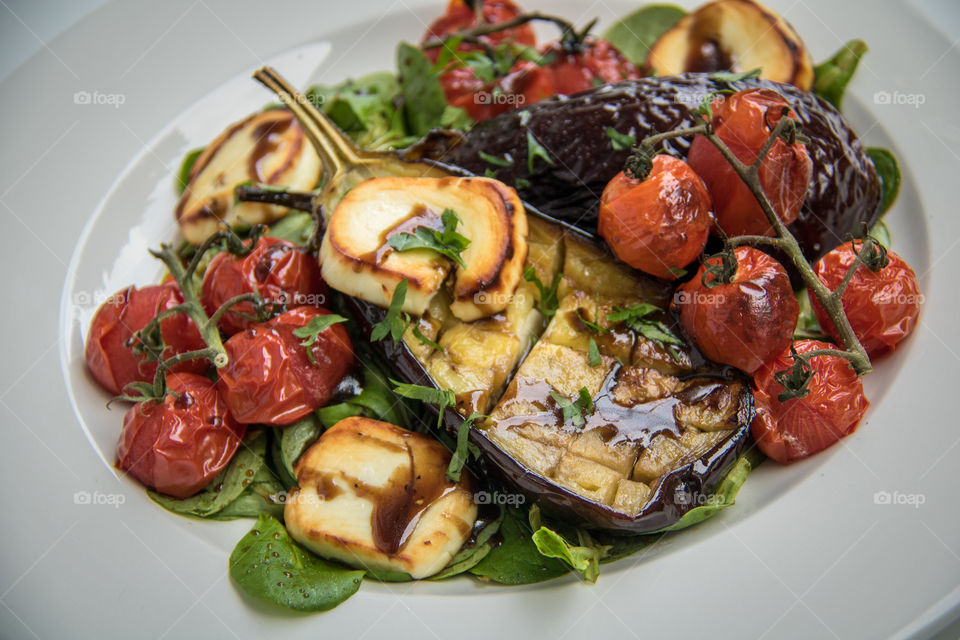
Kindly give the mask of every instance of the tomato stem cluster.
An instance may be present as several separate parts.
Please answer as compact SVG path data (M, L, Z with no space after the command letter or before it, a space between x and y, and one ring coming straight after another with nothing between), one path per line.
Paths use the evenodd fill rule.
M753 163L748 165L740 160L714 131L711 122L649 136L640 142L628 162L628 170L642 169L644 161L652 158L655 146L666 139L701 135L711 142L730 164L754 196L775 233L774 237L749 235L725 238L725 251L741 245L757 245L777 249L788 257L811 293L815 296L832 321L842 342L843 349L820 349L793 355L795 367L787 372L809 375L809 360L818 356L831 356L845 359L858 375L862 376L873 370L869 356L855 334L843 309L841 296L856 270L877 252L875 240L865 235L857 260L853 263L840 286L833 290L824 285L803 254L799 244L775 211L760 182L759 170L769 151L778 138L804 142L799 132L800 126L796 119L784 112ZM641 179L646 176L641 172L637 177ZM803 393L802 387L793 392Z

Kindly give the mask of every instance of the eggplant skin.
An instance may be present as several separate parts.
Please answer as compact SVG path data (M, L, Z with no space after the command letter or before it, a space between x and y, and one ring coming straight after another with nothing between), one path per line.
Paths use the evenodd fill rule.
M690 73L675 76L655 77L602 86L569 97L557 96L482 122L466 133L434 132L406 151L406 157L455 166L481 176L493 170L496 178L515 186L518 180L523 187L517 189L522 199L553 218L564 220L595 234L599 199L607 182L621 171L629 152L613 150L607 129L634 135L638 141L647 136L697 124L690 113L707 93L725 89L770 88L780 93L790 102L811 142L807 145L813 162L813 176L799 218L789 227L809 260L816 260L866 223L871 226L880 215L880 183L874 166L859 139L836 109L816 96L792 86L754 78L731 83L719 81L704 73ZM532 172L528 170L527 131L550 153L553 165L535 157ZM692 139L679 138L663 142L663 151L685 159ZM495 167L479 156L479 152L513 160L510 167Z

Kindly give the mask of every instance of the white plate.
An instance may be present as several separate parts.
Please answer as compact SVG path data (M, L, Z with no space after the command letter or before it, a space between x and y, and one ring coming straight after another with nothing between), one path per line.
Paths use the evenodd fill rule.
M268 61L294 82L329 81L392 66L395 42L418 39L428 21L442 10L441 2L273 3L205 0L149 4L144 1L108 5L82 21L2 81L0 129L6 313L3 320L5 366L0 370L3 504L0 628L10 637L229 637L233 636L448 637L708 636L773 638L927 636L955 615L960 605L960 521L957 511L955 391L960 348L954 324L960 307L950 275L960 272L960 223L954 198L960 140L955 118L960 58L941 34L901 4L851 6L826 0L771 3L795 24L818 60L856 36L873 45L846 98L846 114L868 143L895 148L904 170L904 187L889 220L896 249L917 269L927 299L917 334L866 381L873 406L858 432L830 451L787 469L767 463L747 483L735 508L642 554L608 566L592 588L572 578L524 588L493 588L464 578L442 584L368 585L333 612L310 616L278 614L245 599L226 577L227 555L250 522L208 523L177 518L153 505L133 482L118 478L111 467L122 412L103 409L106 398L84 374L81 341L96 300L127 284L151 282L159 271L144 249L172 236L173 175L184 151L209 141L224 125L271 100L249 77L250 70ZM524 2L584 22L595 15L608 23L636 3ZM877 492L894 494L894 500L923 504L876 504Z

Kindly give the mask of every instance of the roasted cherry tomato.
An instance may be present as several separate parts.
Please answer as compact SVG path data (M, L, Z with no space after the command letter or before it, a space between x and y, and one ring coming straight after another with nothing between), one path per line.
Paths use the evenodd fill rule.
M813 374L808 387L809 392L804 398L795 398L782 402L777 398L785 388L774 379L774 373L791 368L793 361L788 350L753 374L753 381L756 415L751 425L751 433L761 451L781 464L787 464L807 457L829 447L841 438L854 431L869 405L863 391L862 381L844 359L831 356L816 356L810 363ZM802 340L794 343L797 352L802 354L817 349L833 349L834 345L812 340Z
M147 362L145 358L135 356L130 346L134 333L143 328L160 310L172 308L184 301L175 282L165 282L139 289L130 287L114 294L98 308L91 323L85 346L85 357L88 368L99 384L112 393L119 394L127 384L136 381L152 382L157 367L156 362ZM161 335L168 348L164 358L206 347L193 321L184 314L177 314L161 322ZM209 367L206 360L193 360L181 363L172 370L201 373Z
M645 180L638 181L621 172L611 180L605 188L601 197L598 226L600 235L606 240L618 258L635 268L661 278L672 280L682 274L682 270L702 253L710 231L710 199L702 181L685 162L666 155L659 155L654 158L651 172Z
M145 485L165 494L178 498L187 498L202 490L231 460L245 433L246 426L235 423L218 393L215 383L202 375L173 373L167 376L167 387L177 395L168 395L161 401L143 401L130 408L125 415L118 450L117 468L127 472Z
M686 160L703 179L711 195L715 215L719 225L727 235L773 235L773 230L751 191L712 143L702 136L696 136ZM715 133L730 149L737 158L747 164L753 163L788 104L780 94L768 89L752 89L738 92L726 98L719 98L713 103ZM798 217L812 175L812 160L804 145L798 142L791 144L777 138L759 169L760 184L781 220L788 225Z
M318 306L324 303L328 290L321 276L320 268L315 258L300 250L291 242L263 235L252 251L243 258L224 252L215 256L208 266L203 279L202 298L206 312L211 315L225 302L239 295L256 292L267 302L285 305L289 308L304 305ZM219 326L224 333L231 335L247 328L255 322L235 313L228 312L221 317ZM251 315L254 311L254 303L244 302L231 308L237 312Z
M450 0L446 13L431 24L424 36L424 41L440 37L477 26L477 12L461 0ZM495 45L508 41L523 45L535 45L536 41L534 31L529 23L515 28L501 30L479 38L488 44ZM483 3L483 19L485 23L494 24L505 22L521 14L520 10L511 0L477 0ZM461 43L457 49L465 51L480 49L478 45L470 43ZM440 53L439 48L426 49L427 54L434 62Z
M478 78L471 67L462 67L454 69L444 74L440 78L448 105L463 108L471 118L478 121L485 120L507 111L550 97L555 93L551 75L548 69L541 67L530 61L517 61L507 75L492 82L485 82Z
M787 274L781 264L760 250L745 246L734 249L738 266L731 282L708 287L702 282L707 267L703 265L695 276L679 288L674 305L679 309L681 324L703 354L711 360L734 366L748 373L752 373L788 348L798 319L799 308ZM707 265L718 266L722 261L717 255L706 260ZM714 279L712 274L707 274L708 283Z
M853 275L841 298L844 310L853 330L870 357L881 355L894 349L897 344L911 333L917 322L923 297L920 291L916 275L909 265L896 253L887 251L888 264L877 272L862 264ZM815 274L831 289L836 289L857 257L852 243L846 243L831 250L814 265ZM824 331L839 343L840 338L832 322L815 297L810 297L818 320ZM862 245L862 241L856 241L857 251Z
M548 66L553 75L554 92L558 94L569 95L590 89L598 84L611 83L640 78L641 74L632 63L628 60L607 40L586 39L583 43L583 50L575 53L565 51L560 43L553 44L544 51L545 55L553 58Z
M343 324L335 324L322 331L310 347L313 357L312 363L303 344L305 339L294 335L293 331L308 325L313 318L330 314L324 308L299 307L235 335L225 342L229 363L218 371L220 391L232 415L240 423L258 423L280 426L292 423L327 403L337 385L353 364L352 344Z

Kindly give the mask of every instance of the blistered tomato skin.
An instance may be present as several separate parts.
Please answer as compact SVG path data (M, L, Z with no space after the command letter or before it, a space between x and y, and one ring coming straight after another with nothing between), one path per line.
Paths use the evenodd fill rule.
M446 13L432 23L423 37L424 42L433 38L441 38L446 35L476 26L476 11L461 0L450 0ZM525 45L534 45L536 41L534 31L529 23L521 26L496 32L480 37L486 43L496 45L508 40L513 43ZM485 23L494 24L507 21L520 15L520 10L511 0L485 0L483 4L483 18ZM477 45L469 43L461 43L457 49L466 51L480 49ZM426 49L427 54L434 62L440 53L440 48Z
M130 408L125 415L118 450L117 467L128 473L146 486L176 498L187 498L202 490L231 461L247 428L234 422L217 391L215 383L205 377L187 373L174 373L167 376L167 386L179 396L167 395L162 402L141 402Z
M842 295L843 308L854 332L871 358L891 351L912 332L917 322L923 297L915 274L911 267L896 253L888 251L889 264L876 273L864 265L858 268ZM814 271L824 284L832 290L840 284L856 257L852 244L847 242L829 252L814 265ZM814 296L811 296L812 305L820 325L826 333L839 343L840 337L829 317ZM857 241L858 250L862 243Z
M714 361L734 366L748 373L752 373L787 349L791 341L798 317L799 307L791 287L788 275L780 263L762 251L746 246L736 248L737 270L731 283L722 283L710 288L703 284L704 265L692 279L681 286L675 298L675 307L679 310L681 324L703 354ZM708 264L720 263L718 257L707 259Z
M259 237L256 247L244 258L223 252L212 259L205 273L202 288L202 300L207 314L211 315L224 303L237 296L257 292L266 302L284 304L289 308L304 305L318 306L324 303L329 290L322 279L320 268L315 258L300 250L293 243L267 236ZM218 326L226 335L232 335L251 326L254 322L236 313L227 312L222 316ZM250 315L254 312L253 302L243 302L231 308L238 312Z
M596 40L588 38L583 44L583 51L575 53L565 52L560 44L552 45L543 52L545 56L551 56L554 60L548 65L553 77L555 94L570 95L591 89L598 84L613 83L640 78L641 74L632 63L628 60L607 40Z
M644 272L666 280L675 280L683 269L701 254L708 238L711 224L709 197L702 182L686 163L670 156L659 155L654 158L651 173L641 182L620 173L609 182L602 194L598 227L600 235L605 239L619 259Z
M310 362L306 348L300 345L306 339L294 336L293 331L305 326L315 317L330 314L325 309L303 306L287 312L233 336L224 344L229 360L226 366L218 370L220 392L230 412L239 423L256 423L282 427L292 423L327 403L337 385L353 364L353 350L351 340L342 324L335 324L321 332L311 347L314 363Z
M782 464L788 464L807 457L825 449L855 430L869 405L863 391L862 382L845 360L831 356L819 356L810 360L813 372L807 396L780 402L778 396L784 389L774 378L774 374L791 367L793 363L788 350L755 373L753 380L756 414L751 426L751 433L759 448L764 454ZM794 343L797 352L802 354L817 349L833 349L833 344L810 340L802 340Z
M773 229L749 188L711 142L702 136L696 136L690 148L687 161L706 183L713 203L714 213L721 228L728 236L743 235L774 235ZM781 95L770 89L752 89L738 92L725 99L717 99L713 104L715 133L742 163L750 165L757 159L759 152L782 116L782 110L789 105ZM764 192L782 221L787 225L797 220L812 176L813 164L807 149L799 141L792 144L777 138L759 169L758 177ZM791 110L787 115L796 117Z
M182 297L175 283L165 282L161 284L140 288L130 287L114 294L98 308L92 320L85 345L85 359L89 370L100 385L113 394L120 394L126 385L135 381L152 382L157 364L135 356L129 345L134 334L141 329L161 310L172 308L182 303ZM162 337L168 348L164 358L206 347L193 321L184 314L177 314L161 322ZM190 360L175 366L174 371L202 373L210 366L206 360Z

